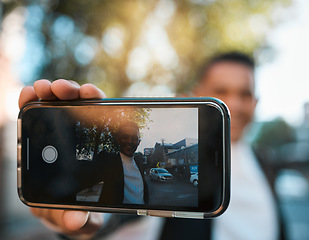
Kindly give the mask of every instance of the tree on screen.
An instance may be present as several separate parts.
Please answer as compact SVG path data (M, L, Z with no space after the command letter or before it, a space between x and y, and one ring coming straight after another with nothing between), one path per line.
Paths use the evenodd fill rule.
M149 117L151 109L147 108L143 108L123 107L119 108L111 107L85 107L89 109L82 111L78 110L73 113L77 119L76 124L77 150L79 154L93 154L93 156L88 158L92 159L95 158L96 154L102 150L115 153L119 151L115 138L115 134L117 131L119 126L128 121L136 123L140 129L147 128L150 121Z

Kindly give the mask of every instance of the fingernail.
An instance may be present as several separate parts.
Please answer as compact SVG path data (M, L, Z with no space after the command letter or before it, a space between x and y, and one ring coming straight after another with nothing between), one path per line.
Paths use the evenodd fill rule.
M80 86L76 81L70 80L66 80L69 82L74 86L78 88L80 88Z

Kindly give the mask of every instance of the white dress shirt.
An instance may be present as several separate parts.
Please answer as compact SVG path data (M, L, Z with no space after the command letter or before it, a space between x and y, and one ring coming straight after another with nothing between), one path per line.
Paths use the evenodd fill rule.
M120 154L122 160L124 177L124 196L123 203L132 204L144 204L144 186L142 177L137 165L136 164L134 159L127 156L121 153Z
M273 240L278 239L279 227L276 208L273 196L269 185L266 178L249 145L241 141L235 144L232 144L231 165L232 169L231 176L231 199L229 207L225 213L214 221L213 233L212 240Z
M139 220L125 225L113 233L104 238L106 240L158 240L160 237L163 227L164 223L164 219L165 218L144 216Z

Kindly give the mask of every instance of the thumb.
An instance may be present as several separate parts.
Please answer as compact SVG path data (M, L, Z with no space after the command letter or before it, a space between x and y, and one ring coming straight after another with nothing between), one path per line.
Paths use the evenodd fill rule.
M72 232L80 230L83 226L84 227L88 220L90 212L80 211L64 211L63 216L63 224L66 230L68 231L72 231Z

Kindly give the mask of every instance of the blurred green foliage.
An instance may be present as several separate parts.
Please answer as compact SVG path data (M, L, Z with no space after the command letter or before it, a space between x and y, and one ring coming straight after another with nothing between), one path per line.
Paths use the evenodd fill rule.
M103 0L40 0L34 1L8 0L3 5L4 17L12 11L21 5L25 7L27 20L25 24L28 34L32 34L32 44L42 45L43 56L33 81L39 78L46 78L52 80L59 78L73 79L81 83L89 82L95 84L106 92L109 97L116 97L125 94L154 95L184 92L196 78L198 70L205 60L215 53L230 50L240 50L253 55L265 47L265 37L270 28L278 23L277 12L289 5L290 0L177 0L115 0L111 1Z
M254 144L261 147L273 148L274 149L284 145L285 144L291 143L296 141L296 135L295 131L292 126L291 126L285 121L281 118L277 118L273 120L268 122L263 123L258 134L254 140Z

